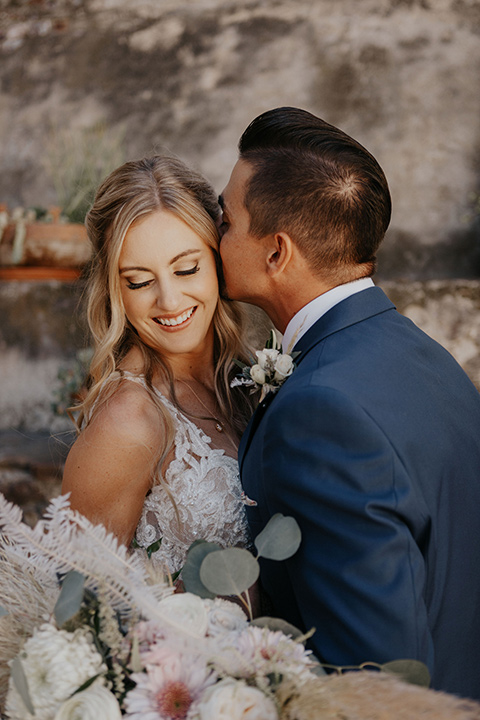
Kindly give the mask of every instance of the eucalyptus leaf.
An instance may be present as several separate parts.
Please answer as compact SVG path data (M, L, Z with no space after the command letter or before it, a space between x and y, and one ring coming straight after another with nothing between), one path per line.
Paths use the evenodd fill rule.
M412 659L403 659L385 663L380 666L381 670L388 673L398 675L405 681L411 684L417 685L429 688L431 679L429 671L426 665L419 661Z
M200 577L200 570L202 563L206 556L213 552L220 551L221 547L217 544L204 541L196 541L189 549L185 564L182 570L182 578L185 590L201 597L213 599L216 595L207 588L203 583Z
M278 513L271 517L268 523L262 531L256 538L254 542L258 552L258 556L273 560L282 561L292 556L297 551L301 541L301 531L296 520L292 517Z
M200 568L200 579L209 591L217 595L239 595L250 588L256 581L259 575L259 564L249 551L239 548L229 548L207 554Z
M85 577L81 574L75 571L71 571L65 575L60 593L54 608L54 614L57 625L60 628L79 611L83 598Z
M35 710L30 695L27 678L24 671L20 658L17 655L12 662L11 667L11 676L16 689L29 713L33 716L35 716Z
M8 615L9 613L4 607L0 605L0 617Z

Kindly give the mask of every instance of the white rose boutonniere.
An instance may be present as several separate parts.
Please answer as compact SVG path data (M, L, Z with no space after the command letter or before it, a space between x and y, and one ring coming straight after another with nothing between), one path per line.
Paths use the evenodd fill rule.
M264 349L255 353L256 359L252 357L252 363L251 367L237 360L234 362L240 367L242 371L241 375L234 379L231 383L231 387L246 385L252 386L253 390L261 388L260 402L262 402L266 395L270 392L275 393L287 378L292 374L295 367L295 359L301 353L295 352L289 354L280 352L278 348L275 333L272 329L269 339Z

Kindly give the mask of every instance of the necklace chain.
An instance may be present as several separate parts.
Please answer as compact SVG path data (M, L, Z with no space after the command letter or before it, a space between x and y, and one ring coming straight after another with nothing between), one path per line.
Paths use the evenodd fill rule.
M201 399L193 388L184 380L179 381L188 387L187 388L191 391L198 401L209 414L211 416L207 419L212 419L215 423L215 429L220 433L226 432L223 424L218 418L213 415L208 407Z

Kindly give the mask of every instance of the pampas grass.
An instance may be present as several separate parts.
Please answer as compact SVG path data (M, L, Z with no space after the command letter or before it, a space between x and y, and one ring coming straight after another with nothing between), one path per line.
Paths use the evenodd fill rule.
M94 525L81 515L70 508L68 496L60 496L52 501L41 520L32 528L23 523L21 508L9 502L0 493L0 606L6 614L0 617L0 707L2 707L8 686L9 663L18 654L24 643L42 623L51 619L59 595L62 576L73 570L84 575L86 588L96 593L101 591L102 598L125 618L141 616L148 620L156 620L173 627L181 635L187 635L185 628L163 614L158 605L159 600L173 592L173 588L167 577L154 574L146 558L137 552L133 554L101 525Z
M276 694L282 706L281 720L457 720L480 720L480 703L459 698L451 695L406 683L394 676L382 672L358 671L318 678L296 686L292 683L282 683Z

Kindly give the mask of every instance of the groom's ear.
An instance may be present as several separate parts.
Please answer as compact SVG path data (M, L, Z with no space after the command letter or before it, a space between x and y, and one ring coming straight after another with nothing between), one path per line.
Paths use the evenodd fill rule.
M273 234L267 247L268 252L267 257L267 272L272 278L284 272L292 258L294 248L293 243L289 235L282 232Z

